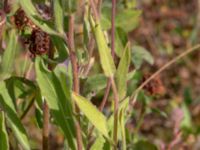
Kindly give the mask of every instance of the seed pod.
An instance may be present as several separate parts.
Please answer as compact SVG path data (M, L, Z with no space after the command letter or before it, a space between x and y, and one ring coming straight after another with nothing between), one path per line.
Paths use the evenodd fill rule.
M49 35L45 32L39 29L34 29L31 34L30 41L29 49L31 53L35 56L36 55L40 55L48 53L50 44L50 39Z

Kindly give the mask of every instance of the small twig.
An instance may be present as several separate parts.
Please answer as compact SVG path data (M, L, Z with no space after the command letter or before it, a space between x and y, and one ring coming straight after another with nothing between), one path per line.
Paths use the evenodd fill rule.
M130 99L131 102L134 98L135 94L136 94L147 84L158 75L163 71L169 67L177 61L187 55L195 50L198 50L196 49L200 48L200 44L197 45L187 50L176 57L170 61L162 67L151 76L136 89L132 95Z

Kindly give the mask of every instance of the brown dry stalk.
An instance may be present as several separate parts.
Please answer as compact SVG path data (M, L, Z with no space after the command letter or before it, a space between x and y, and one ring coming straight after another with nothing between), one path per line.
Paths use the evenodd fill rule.
M79 82L78 71L78 67L77 60L75 52L74 37L74 26L75 28L74 21L74 16L75 15L71 14L69 16L69 26L68 41L67 41L68 43L70 55L71 65L72 63L73 77L73 87L74 93L75 91L78 95L79 93ZM82 150L83 149L82 144L82 138L81 131L80 120L78 116L76 122L75 120L76 132L77 148L78 150ZM79 110L78 106L75 105L74 108L76 109L74 110L78 115L79 111Z
M198 44L193 47L188 49L176 57L174 58L166 64L153 74L144 82L135 90L130 99L130 101L133 101L136 94L141 90L142 90L145 85L146 85L153 79L157 76L163 71L165 70L177 61L184 57L195 50L199 49L200 48L200 44Z

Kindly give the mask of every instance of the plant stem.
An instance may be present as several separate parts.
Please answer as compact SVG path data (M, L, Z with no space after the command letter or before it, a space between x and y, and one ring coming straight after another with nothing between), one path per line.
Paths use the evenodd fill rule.
M111 31L111 52L114 60L115 50L115 22L116 8L116 0L112 0L112 13L111 24L112 22Z
M47 100L44 100L43 107L43 150L48 150L49 148L49 127L50 125L49 121L50 115L50 110L48 105L46 101ZM54 54L54 50L53 47L52 42L50 42L49 47L48 57L51 59L53 59ZM48 68L51 72L53 69L53 68L52 64L49 63L48 66Z
M114 96L114 127L113 136L113 140L115 144L115 147L114 145L113 149L117 149L117 146L116 148L118 141L118 135L117 131L118 127L118 112L119 98L117 88L113 77L110 78L113 92Z
M131 101L133 100L135 95L147 84L158 75L163 71L169 67L173 64L180 59L184 57L195 50L199 49L200 48L200 44L198 44L193 47L188 49L176 57L174 58L163 66L151 76L137 88L131 96L130 101Z
M75 52L74 37L74 16L75 15L71 14L69 16L69 28L68 39L68 43L70 54L70 58L72 66L73 74L73 87L74 93L75 91L78 95L79 93L79 82L78 71L78 67L77 60ZM78 150L82 150L82 139L81 132L80 121L78 117L77 118L76 122L75 120L76 132L77 148ZM75 103L75 110L74 110L78 115L79 111L79 110Z
M49 134L49 108L45 99L43 106L43 150L48 150L49 149L48 142L49 138L48 140Z
M119 100L118 91L113 77L110 78L113 93L114 95L114 127L113 136L113 140L115 144L115 147L114 145L113 149L117 149L118 137L118 132L117 134L118 126L118 110ZM112 14L111 18L112 16L111 23L112 23L111 30L111 51L113 58L114 61L115 57L115 23L116 7L116 0L112 0Z

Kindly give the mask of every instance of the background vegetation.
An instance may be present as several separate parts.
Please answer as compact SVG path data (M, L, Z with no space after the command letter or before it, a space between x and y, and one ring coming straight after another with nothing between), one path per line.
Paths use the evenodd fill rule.
M200 123L199 119L200 109L200 53L196 50L200 48L199 42L200 18L200 0L118 0L28 0L1 0L0 5L0 139L0 150L35 149L65 149L80 150L84 149L99 150L106 149L155 150L159 149L164 150L200 149L199 140Z

